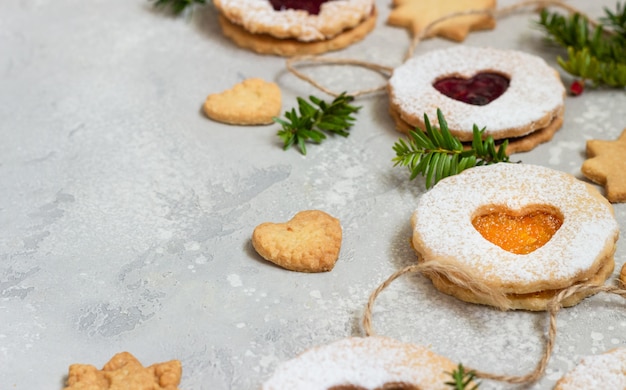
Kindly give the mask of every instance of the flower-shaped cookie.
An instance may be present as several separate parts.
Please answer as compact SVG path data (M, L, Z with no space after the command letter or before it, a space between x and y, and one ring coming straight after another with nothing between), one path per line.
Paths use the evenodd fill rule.
M177 390L182 374L182 367L180 361L174 360L145 367L129 352L122 352L113 356L100 371L92 365L84 364L72 364L69 369L69 373L65 390L77 390L81 389L100 390L116 389L153 390Z

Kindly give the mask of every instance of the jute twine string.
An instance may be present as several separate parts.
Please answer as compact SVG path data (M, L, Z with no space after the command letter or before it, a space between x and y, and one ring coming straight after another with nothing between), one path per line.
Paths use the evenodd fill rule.
M509 6L494 10L469 10L451 13L433 21L420 31L420 33L413 36L411 42L403 60L405 61L412 57L416 48L422 40L430 37L434 28L439 24L447 20L462 16L475 15L483 15L490 16L497 19L507 16L528 7L536 7L536 10L551 6L561 8L570 13L577 13L587 20L593 26L599 25L597 21L561 0L524 0ZM386 77L390 77L393 72L393 67L353 59L331 58L308 55L303 56L295 56L287 59L286 64L287 69L297 77L307 82L326 94L335 97L339 96L340 94L326 87L298 70L295 65L303 62L333 65L348 65L362 67L376 71ZM367 89L346 93L346 95L355 97L365 95L371 93L385 90L387 86L385 82L385 84Z
M390 77L393 72L393 68L386 66L358 60L335 58L329 58L314 56L300 56L289 58L286 63L286 66L288 70L299 78L307 82L331 96L337 97L339 94L328 89L310 77L297 70L294 65L296 63L308 62L315 63L323 63L335 65L346 65L362 67L381 73L383 76ZM367 94L385 89L386 85L375 87L369 89L361 90L347 94L354 97Z
M457 286L468 290L479 297L488 297L489 302L493 302L494 306L502 310L507 310L511 307L509 301L505 295L484 284L478 282L470 275L458 267L450 263L436 262L431 261L408 266L392 274L371 293L364 312L362 323L365 334L370 337L375 334L372 324L372 315L374 304L378 296L394 281L402 275L413 273L421 273L430 277L441 277L446 278ZM591 295L599 293L610 293L626 299L626 290L621 281L619 286L577 284L562 290L548 302L546 311L549 316L549 326L542 356L533 370L525 375L501 375L470 368L467 370L473 370L479 378L489 379L514 384L534 383L541 378L549 362L555 343L557 332L557 315L566 299L576 294Z

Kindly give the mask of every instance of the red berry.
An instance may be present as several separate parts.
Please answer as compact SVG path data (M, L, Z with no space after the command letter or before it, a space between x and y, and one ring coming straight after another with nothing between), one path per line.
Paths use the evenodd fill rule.
M584 81L578 80L574 80L570 86L570 91L571 95L576 96L578 96L583 93L584 89Z

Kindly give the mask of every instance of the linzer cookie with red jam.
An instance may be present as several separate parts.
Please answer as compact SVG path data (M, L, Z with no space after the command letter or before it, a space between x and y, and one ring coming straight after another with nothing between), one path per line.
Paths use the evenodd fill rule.
M456 365L446 358L438 355L424 347L377 336L372 336L366 338L354 337L343 339L333 343L309 349L300 355L279 365L274 373L262 386L262 390L296 389L303 390L327 389L332 390L390 389L405 389L442 390L451 388L445 383L451 380L450 374L456 369Z
M539 57L518 51L464 46L460 45L447 49L431 51L409 60L395 70L388 84L390 99L390 112L398 130L406 133L417 128L424 129L424 113L430 118L436 118L437 108L441 109L451 133L463 142L472 142L474 124L486 127L485 136L491 135L496 141L509 140L508 153L529 151L539 144L550 140L563 123L565 90L558 73Z
M239 46L263 54L270 54L288 56L323 53L329 51L341 49L363 39L376 25L376 11L373 0L214 0L214 4L220 12L219 20L223 33Z
M412 245L418 255L420 262L436 262L467 273L475 282L507 297L511 305L506 309L545 310L550 299L562 290L576 284L602 285L614 270L614 253L619 230L612 206L595 187L566 173L539 166L525 164L500 163L492 165L474 167L441 180L421 197L411 220L413 227ZM475 295L467 286L456 284L444 276L429 275L435 287L443 292L468 302L498 306L495 298ZM575 305L590 293L575 293L563 301L564 306Z

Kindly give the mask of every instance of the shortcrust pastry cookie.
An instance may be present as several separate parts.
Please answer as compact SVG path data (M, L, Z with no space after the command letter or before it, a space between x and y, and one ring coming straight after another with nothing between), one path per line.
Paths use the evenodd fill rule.
M444 383L450 380L450 373L457 367L450 360L434 353L427 348L377 336L367 338L353 337L340 340L330 344L309 349L297 357L279 365L273 374L262 386L262 390L295 389L303 390L336 389L354 390L367 389L400 389L445 390L451 388Z
M615 348L604 353L596 355L584 357L575 368L563 376L557 383L554 390L578 390L601 389L626 389L626 348Z
M127 352L122 352L113 356L100 371L92 365L80 364L72 364L69 369L69 373L65 390L106 390L110 389L125 390L177 390L182 374L182 367L180 361L174 360L145 367L131 354Z
M510 145L507 151L511 153L527 151L550 139L561 126L564 110L565 89L556 70L547 65L542 58L519 51L459 45L451 48L431 51L409 60L395 69L388 83L391 115L399 131L407 132L416 128L424 129L424 113L437 125L436 113L438 108L442 110L452 134L467 143L472 140L474 124L486 128L485 136L490 135L497 141L509 139Z
M414 36L419 34L432 23L450 14L467 11L494 10L496 6L496 0L435 0L431 1L423 0L393 0L393 9L389 14L387 22L391 25L408 28ZM488 14L477 14L457 16L433 25L426 37L438 36L459 42L464 40L470 31L493 29L496 24L495 18Z
M232 39L237 45L264 54L273 54L287 56L309 54L319 54L327 51L341 49L364 38L375 27L376 13L374 0L319 0L308 2L301 2L285 0L214 0L214 4L220 12L220 24L225 35Z
M475 280L506 296L510 301L510 309L545 310L550 299L561 290L579 283L602 285L614 270L614 253L619 230L611 205L592 185L585 183L566 173L539 166L524 164L499 163L492 165L470 168L457 175L443 179L421 197L411 220L413 227L412 245L421 262L435 261L456 266L469 274ZM468 302L498 306L490 298L477 296L468 289L453 283L444 277L430 276L434 286L441 291ZM587 295L577 294L565 300L563 306L575 305Z
M290 220L285 223L278 223L266 222L259 225L254 229L252 236L252 244L256 251L265 259L289 270L303 272L323 272L332 270L338 258L342 241L342 229L339 220L320 210L306 210L298 213Z
M587 141L586 147L586 151L588 159L583 163L581 170L584 175L589 179L605 187L607 199L612 202L626 202L626 128L618 139L614 141L594 140Z
M282 106L281 95L281 91L277 84L263 80L259 78L249 78L227 90L219 93L210 94L205 101L203 108L206 115L211 119L229 124L250 125L268 124L273 123L273 118L279 115Z
M365 20L359 25L351 29L347 30L332 38L316 41L304 42L293 39L282 39L273 37L268 34L254 34L249 32L220 15L219 20L223 34L231 39L234 43L243 48L249 49L260 54L269 54L287 57L299 55L314 55L342 49L363 39L376 26L376 11L374 10L373 16Z

